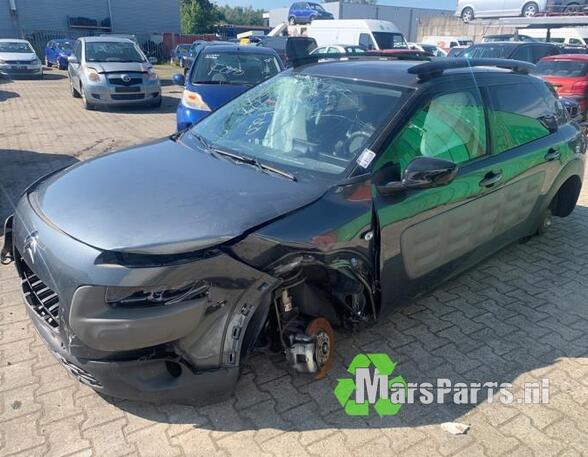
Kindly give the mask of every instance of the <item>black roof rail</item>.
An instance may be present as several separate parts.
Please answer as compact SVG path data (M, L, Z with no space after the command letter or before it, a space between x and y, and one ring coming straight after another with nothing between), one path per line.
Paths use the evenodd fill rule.
M317 63L321 61L348 60L379 60L383 59L398 60L418 60L430 62L432 58L419 51L395 54L394 53L378 52L371 52L367 52L358 54L338 53L325 53L302 56L289 59L293 67L297 67L308 64Z
M441 76L445 70L475 67L494 67L513 70L515 73L528 74L535 69L535 65L528 62L508 59L488 58L477 58L472 59L462 58L447 58L414 66L407 71L411 74L415 74L420 80L425 81L429 80L435 77Z

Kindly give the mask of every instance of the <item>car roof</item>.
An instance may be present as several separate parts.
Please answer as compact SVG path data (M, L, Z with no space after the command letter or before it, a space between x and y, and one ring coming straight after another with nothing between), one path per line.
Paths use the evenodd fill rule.
M222 53L237 52L251 54L262 54L275 55L275 52L272 48L252 46L245 46L234 44L226 45L222 45L208 46L204 48L202 52L205 54L214 53Z
M295 68L291 71L299 74L357 80L373 83L416 88L420 84L417 76L408 72L410 68L428 62L421 60L352 59L354 60L334 60L310 64ZM493 67L468 67L470 68L451 69L445 70L444 75L452 75L493 72L499 74L513 74L511 70Z
M131 39L123 37L115 36L99 36L95 37L84 37L78 38L82 41L87 42L129 42L135 44Z
M542 61L562 61L560 60L569 61L579 61L588 62L588 54L559 54L561 55L549 56L548 56L542 59Z

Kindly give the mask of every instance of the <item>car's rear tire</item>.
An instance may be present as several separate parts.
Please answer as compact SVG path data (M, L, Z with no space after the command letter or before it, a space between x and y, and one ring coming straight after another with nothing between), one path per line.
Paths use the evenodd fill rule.
M296 25L296 18L293 16L291 16L290 18L289 16L288 23L293 26L294 25Z
M539 7L537 3L533 2L527 2L523 7L522 12L522 16L527 18L536 16L539 12Z
M475 19L475 16L474 11L471 7L467 7L462 10L461 16L462 20L464 23L468 23Z
M566 13L573 13L580 12L580 5L576 3L572 3L570 4L569 4L565 7L563 12Z

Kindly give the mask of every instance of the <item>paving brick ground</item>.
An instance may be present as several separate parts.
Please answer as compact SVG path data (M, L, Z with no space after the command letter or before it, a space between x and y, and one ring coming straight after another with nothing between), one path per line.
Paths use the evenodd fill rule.
M234 398L224 403L200 408L106 400L72 378L47 351L29 323L19 293L19 282L13 267L0 267L0 456L245 456L318 455L322 457L351 455L454 456L588 456L588 190L584 191L575 214L566 220L556 220L551 232L524 245L513 245L466 274L402 308L370 330L354 335L338 335L336 364L327 379L319 382L288 373L281 358L253 357L245 369ZM67 79L54 70L45 81L0 82L0 218L10 213L10 203L33 179L57 167L129 145L167 135L173 131L175 103L180 91L166 85L164 107L158 111L84 112L79 101L68 96ZM397 371L410 381L424 381L446 376L450 380L512 382L517 392L524 382L549 378L551 390L548 405L532 405L489 403L485 395L477 406L438 405L406 406L395 418L351 418L344 415L331 391L354 355L361 352L388 352L398 363ZM440 429L441 422L458 421L472 426L467 435L453 436Z

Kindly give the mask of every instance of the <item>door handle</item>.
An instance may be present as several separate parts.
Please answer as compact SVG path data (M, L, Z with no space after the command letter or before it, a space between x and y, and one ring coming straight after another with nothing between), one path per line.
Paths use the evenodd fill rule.
M498 171L500 172L489 172L479 184L481 188L482 187L490 188L492 187L501 181L503 177L502 171Z
M552 161L560 159L561 155L559 148L550 148L548 152L545 156L545 160L549 162L550 161Z

